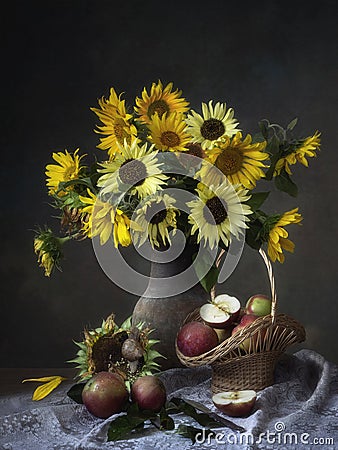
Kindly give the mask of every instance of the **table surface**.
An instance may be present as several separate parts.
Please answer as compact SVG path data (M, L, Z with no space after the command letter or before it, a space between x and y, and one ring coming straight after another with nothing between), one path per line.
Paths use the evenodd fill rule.
M77 404L67 396L67 391L74 382L74 368L16 368L0 369L0 450L95 450L110 449L147 450L154 449L169 450L176 446L179 450L226 448L230 444L231 450L244 449L266 450L276 448L280 450L318 449L333 450L338 448L338 366L325 360L322 356L311 350L302 350L292 355L283 355L276 367L274 384L258 392L256 404L252 414L246 418L226 418L245 429L246 433L239 434L227 427L215 429L222 437L218 445L205 441L192 444L189 438L183 438L175 433L158 431L152 425L126 439L115 442L107 442L107 431L114 416L105 420L94 417L81 405ZM211 368L206 366L194 369L169 369L160 375L167 389L168 399L172 396L188 399L201 403L217 413L222 414L213 405L211 399ZM69 378L46 398L37 402L31 399L36 383L21 383L24 378L35 378L52 375L59 375ZM174 418L176 426L183 424L203 428L187 416L181 414ZM237 440L247 435L254 440L254 445L244 445ZM298 441L296 446L283 441L291 433ZM273 434L279 441L271 441ZM270 442L266 435L270 432ZM300 439L308 439L305 443Z
M15 394L32 392L35 384L28 382L22 383L22 380L32 378L38 378L55 375L59 375L68 379L71 380L75 377L77 371L73 368L0 368L0 395L2 396L11 394Z

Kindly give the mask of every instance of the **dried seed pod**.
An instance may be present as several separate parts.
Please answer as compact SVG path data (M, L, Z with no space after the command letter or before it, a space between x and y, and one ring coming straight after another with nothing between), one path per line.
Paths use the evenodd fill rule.
M123 343L121 351L122 352L122 356L129 361L136 361L140 359L143 355L144 354L144 350L139 342L132 338L127 338Z

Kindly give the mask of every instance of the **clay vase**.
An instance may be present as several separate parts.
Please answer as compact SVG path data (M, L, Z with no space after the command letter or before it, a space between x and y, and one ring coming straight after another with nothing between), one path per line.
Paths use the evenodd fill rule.
M178 367L183 367L176 355L175 346L175 341L177 333L187 315L195 309L205 303L210 299L210 294L206 292L199 282L196 275L196 284L185 291L169 297L154 298L156 291L163 291L163 283L170 283L170 278L182 272L192 264L192 255L197 251L195 246L187 245L181 254L175 260L165 263L161 263L152 261L150 268L150 280L147 288L145 292L135 305L132 317L132 322L134 325L140 322L144 322L150 329L155 330L150 334L151 339L157 339L161 341L153 347L167 358L159 358L156 360L161 366L161 370Z

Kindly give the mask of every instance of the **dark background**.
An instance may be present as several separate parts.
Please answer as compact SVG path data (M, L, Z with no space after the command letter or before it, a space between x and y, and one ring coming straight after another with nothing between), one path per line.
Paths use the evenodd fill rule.
M93 131L98 121L90 109L102 95L108 96L111 85L119 92L125 91L130 106L145 85L148 89L152 81L174 82L195 109L199 109L201 101L216 100L232 106L244 132L256 132L259 119L267 118L284 126L295 117L299 118L298 135L309 136L318 129L322 134L322 149L318 159L310 159L310 168L296 167L293 176L300 189L297 200L277 192L269 202L269 211L281 212L299 206L304 218L303 226L290 228L291 237L296 243L295 255L287 254L285 265L274 265L279 299L279 310L299 319L307 329L308 340L300 346L312 348L338 363L337 338L337 170L338 156L336 132L338 96L337 1L307 2L303 1L219 2L171 2L55 1L46 2L12 2L2 17L2 89L1 178L2 182L1 235L1 292L0 365L4 367L61 367L74 356L76 349L72 341L80 339L83 326L98 326L102 319L114 310L120 322L131 314L136 298L120 290L105 276L95 258L90 241L68 244L62 273L56 271L49 280L37 265L32 245L35 226L47 223L58 231L58 220L51 217L55 212L48 204L44 170L54 151L73 150L80 147L81 153L104 155L96 147L99 138ZM266 272L256 252L246 249L235 273L220 289L238 296L243 302L250 294L268 290Z

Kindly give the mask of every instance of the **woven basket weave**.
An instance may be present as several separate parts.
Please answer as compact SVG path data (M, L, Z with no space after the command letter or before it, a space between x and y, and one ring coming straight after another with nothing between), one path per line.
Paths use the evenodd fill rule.
M277 298L273 273L271 264L264 251L260 248L259 252L267 268L271 291L272 306L270 315L259 317L252 323L222 342L218 346L203 354L193 357L188 357L182 354L175 343L177 355L182 364L188 367L198 367L204 365L210 365L212 369L212 377L211 388L213 394L224 391L248 389L260 390L274 383L274 373L276 362L289 346L297 342L305 341L305 331L303 326L296 320L284 314L276 314ZM196 320L202 321L197 308L187 316L184 323ZM250 346L245 350L239 347L243 341L254 336L256 337L250 340Z

